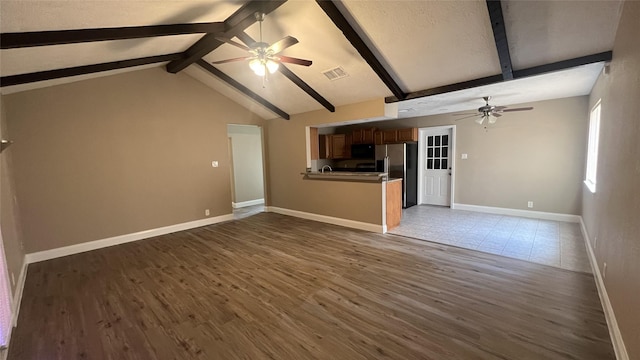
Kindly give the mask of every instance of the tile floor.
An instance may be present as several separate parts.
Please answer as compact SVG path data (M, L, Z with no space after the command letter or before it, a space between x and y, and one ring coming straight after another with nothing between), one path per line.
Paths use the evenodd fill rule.
M235 220L236 220L248 217L264 211L264 204L258 204L260 205L255 205L239 208L233 209L234 219Z
M421 239L505 256L553 266L574 271L591 272L591 269L579 224L473 212L434 206L420 205L403 210L402 224L388 233Z

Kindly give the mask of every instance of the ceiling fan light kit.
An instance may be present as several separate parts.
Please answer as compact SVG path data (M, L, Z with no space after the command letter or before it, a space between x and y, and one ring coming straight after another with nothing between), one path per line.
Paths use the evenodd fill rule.
M249 61L249 67L253 70L256 75L261 76L265 76L267 70L271 74L275 73L279 67L279 63L276 62L270 59L262 59L256 58Z

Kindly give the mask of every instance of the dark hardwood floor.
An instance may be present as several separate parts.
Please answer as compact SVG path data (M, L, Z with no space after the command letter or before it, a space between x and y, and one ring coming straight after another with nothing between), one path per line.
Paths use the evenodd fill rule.
M252 217L29 265L18 325L12 336L9 359L412 359L615 359L592 275L488 254L389 235L374 234L270 213L261 213Z

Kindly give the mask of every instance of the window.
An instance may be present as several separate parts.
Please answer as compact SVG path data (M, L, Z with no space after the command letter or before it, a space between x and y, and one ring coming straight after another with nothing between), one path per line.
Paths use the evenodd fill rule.
M587 164L586 170L585 183L591 192L595 193L596 189L597 167L600 122L601 106L600 99L591 111L590 116L589 136L588 141Z

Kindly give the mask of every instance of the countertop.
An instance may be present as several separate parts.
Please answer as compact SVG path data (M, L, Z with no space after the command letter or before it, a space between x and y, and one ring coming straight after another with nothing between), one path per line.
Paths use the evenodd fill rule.
M381 172L358 172L336 171L325 171L324 173L320 172L304 172L300 174L309 179L330 180L346 180L351 181L374 182L379 182L386 181L388 174Z

